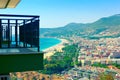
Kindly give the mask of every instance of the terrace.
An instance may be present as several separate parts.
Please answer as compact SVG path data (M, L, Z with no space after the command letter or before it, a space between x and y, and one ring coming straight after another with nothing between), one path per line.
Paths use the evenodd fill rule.
M40 53L39 38L39 16L27 15L16 15L0 14L0 65L0 75L10 74L8 73L13 72L30 71L31 71L43 69L43 55L41 51Z

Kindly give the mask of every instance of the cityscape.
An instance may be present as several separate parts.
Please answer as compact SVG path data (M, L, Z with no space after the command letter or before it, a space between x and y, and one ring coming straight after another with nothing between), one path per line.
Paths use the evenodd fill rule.
M70 33L71 35L70 37L68 32L64 35L60 36L58 36L62 34L62 32L56 36L53 37L61 40L61 42L52 47L51 47L44 50L42 51L45 52L44 57L44 70L35 71L31 72L25 72L19 73L21 72L15 73L11 73L12 79L21 79L26 80L30 79L39 80L119 80L120 78L120 44L119 29L120 31L119 25L113 22L112 25L115 25L113 30L113 26L111 27L105 27L107 28L102 30L100 29L104 27L97 27L97 29L95 29L100 31L96 33L96 32L91 26L91 29L87 32L87 28L89 28L90 27L85 27L85 30L86 32L81 32L84 33L80 36L76 36L81 34L80 30L79 32L77 31L79 34L76 35L76 33L73 29L74 33ZM53 32L52 34L50 32L53 30L46 29L41 35L43 38L47 36L47 37L51 38L53 36ZM118 14L106 18L106 19L104 22L104 23L114 17L116 18L113 20L119 21L120 20L120 16ZM75 24L71 26L70 25L72 24L68 24L69 28L74 26ZM57 28L54 32L56 34L58 33ZM98 23L102 20L103 20L102 18L98 20ZM47 30L49 30L48 32L48 36L46 33ZM106 26L110 24L108 23L104 25ZM86 33L88 33L89 32L88 36L86 36ZM60 28L58 28L59 30L60 32ZM100 25L103 23L98 24ZM116 17L116 15L117 16L117 20ZM66 27L65 25L64 29Z
M120 11L119 0L30 0L29 2L26 0L0 0L0 65L0 80L120 80Z

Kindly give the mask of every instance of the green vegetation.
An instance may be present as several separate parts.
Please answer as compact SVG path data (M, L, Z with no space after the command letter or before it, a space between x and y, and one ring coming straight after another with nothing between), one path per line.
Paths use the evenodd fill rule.
M65 70L69 70L70 68L74 66L74 63L77 65L79 65L81 64L77 62L79 61L75 60L75 62L72 61L74 61L73 58L76 58L78 53L77 46L76 44L71 44L73 45L67 45L64 49L63 47L63 52L57 52L52 56L51 57L49 61L49 59L45 59L44 62L44 70L43 71L39 71L46 74L47 74L61 73L61 72Z
M17 77L11 77L11 80L17 80Z
M91 39L96 39L97 40L103 38L115 38L120 37L120 32L119 34L108 36L89 36L86 38Z
M119 70L120 68L120 64L114 63L112 65L118 68Z
M114 78L112 74L110 73L108 74L102 73L99 75L97 80L114 80Z
M120 15L116 14L118 15L114 15L109 17L102 18L95 22L91 23L84 24L78 23L71 23L67 25L63 26L65 27L53 28L41 28L40 31L41 29L41 34L40 34L41 36L50 37L66 37L79 36L84 38L93 39L108 38L115 37L119 37L120 35ZM99 34L103 32L104 34L108 34L107 32L113 33L114 32L118 32L117 34L107 35L100 35ZM99 35L99 36L95 36L98 35Z
M92 65L92 66L105 68L108 68L108 65L99 63L95 63L93 64ZM120 69L120 65L116 63L111 63L110 65L117 67L119 69Z
M108 65L99 63L95 63L90 66L93 66L98 67L107 68L107 66Z

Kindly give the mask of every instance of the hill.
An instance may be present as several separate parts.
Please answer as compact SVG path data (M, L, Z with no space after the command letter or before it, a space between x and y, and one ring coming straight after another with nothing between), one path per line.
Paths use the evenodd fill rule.
M81 23L72 23L68 24L63 27L55 28L40 28L41 33L41 37L67 37L76 36L80 36L86 38L91 38L95 37L99 38L104 37L119 37L120 33L120 14L118 14L111 16L102 18L92 23L83 24Z

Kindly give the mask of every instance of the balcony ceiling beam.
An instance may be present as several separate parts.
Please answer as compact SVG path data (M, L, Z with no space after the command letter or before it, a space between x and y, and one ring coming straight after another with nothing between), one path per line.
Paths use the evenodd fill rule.
M0 0L0 9L11 8L15 8L20 1L21 0Z

